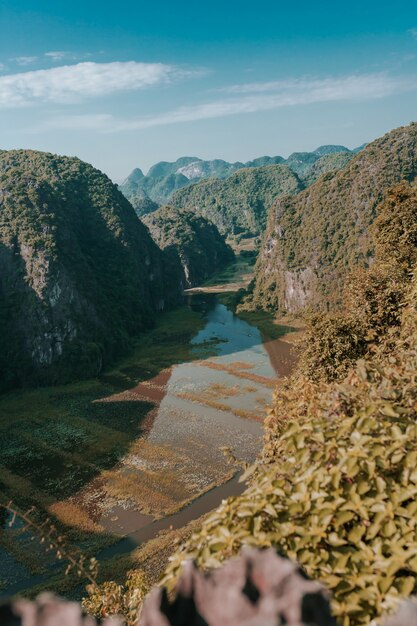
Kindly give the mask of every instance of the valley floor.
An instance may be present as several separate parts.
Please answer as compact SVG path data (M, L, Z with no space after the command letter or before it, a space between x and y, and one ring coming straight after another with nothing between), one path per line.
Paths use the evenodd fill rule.
M239 493L243 487L234 477L237 469L229 465L222 448L231 447L242 462L253 462L261 445L261 424L278 377L288 374L293 358L290 345L279 338L291 328L277 325L265 314L248 314L238 317L214 295L203 293L189 297L186 306L161 316L153 330L138 341L134 354L98 379L57 387L13 392L0 397L0 438L1 444L0 493L2 502L12 499L21 510L36 506L35 519L43 519L47 514L67 538L70 549L81 549L85 556L99 556L101 562L100 577L110 578L132 566L156 549L156 534L162 553L188 530L176 530L213 508L225 497ZM18 520L8 529L6 516L0 536L0 592L7 594L39 585L76 595L80 583L70 577L64 580L62 569L51 555L45 559L44 548ZM228 274L241 281L243 263L238 261ZM149 555L148 568L154 562Z

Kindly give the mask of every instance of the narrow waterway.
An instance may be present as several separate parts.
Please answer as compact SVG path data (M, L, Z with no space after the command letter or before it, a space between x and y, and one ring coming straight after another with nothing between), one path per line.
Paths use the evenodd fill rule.
M120 402L126 399L152 400L155 406L150 427L145 441L136 442L120 462L116 475L112 474L109 480L116 484L121 477L140 486L146 474L147 493L142 502L140 488L134 496L129 490L112 506L105 506L99 524L109 532L121 535L131 534L146 526L155 518L165 517L176 509L190 503L207 491L212 492L216 486L228 481L233 471L228 464L222 448L231 446L239 459L245 462L252 462L259 450L262 431L261 425L277 376L258 329L237 316L210 293L189 296L188 306L204 315L205 325L191 340L192 350L197 358L189 363L180 363L129 390L104 399L103 402ZM173 502L168 502L165 489L160 485L173 479L175 495L171 492ZM194 507L195 517L208 510L208 504ZM137 512L144 509L145 501L148 508L145 514Z
M245 486L238 480L238 469L229 465L223 449L231 448L239 459L247 463L253 462L261 447L262 421L278 378L287 372L291 362L288 344L278 339L264 341L260 330L235 314L213 294L199 293L188 296L187 306L202 317L203 323L190 342L191 360L175 363L175 354L170 355L171 365L127 388L92 399L90 406L112 416L115 410L123 425L123 408L129 409L129 420L135 422L135 405L140 415L141 433L132 439L114 466L98 473L67 498L50 507L55 514L68 510L76 512L66 523L77 525L81 518L89 523L95 534L119 539L109 546L98 550L97 557L101 560L127 552L157 536L160 531L172 528L179 528L213 509L225 498L239 494ZM51 560L48 572L35 576L18 557L7 550L7 541L2 541L0 566L1 596L22 591L46 580L60 566ZM25 541L24 534L18 541ZM7 572L1 563L7 564Z

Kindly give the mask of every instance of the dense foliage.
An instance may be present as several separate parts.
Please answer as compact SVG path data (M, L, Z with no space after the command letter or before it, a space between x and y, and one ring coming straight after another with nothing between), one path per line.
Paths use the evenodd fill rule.
M316 316L313 327L317 335L316 365L328 379L348 373L342 381L326 383L299 374L277 388L266 423L265 443L261 458L246 473L250 485L241 497L227 500L204 523L202 527L172 558L165 580L169 586L176 577L183 559L189 556L204 568L216 567L226 558L238 552L242 545L274 546L286 556L297 561L311 577L321 580L333 593L333 610L344 626L368 624L396 606L400 598L417 592L417 279L415 275L417 255L417 190L403 183L393 189L382 204L373 231L377 253L375 264L353 280L347 299L349 309L345 316ZM366 321L367 336L361 338L355 330ZM366 358L354 360L363 350ZM324 354L320 363L319 346Z
M123 617L126 626L134 626L138 624L138 619L140 615L144 598L149 591L149 584L145 574L140 570L133 570L128 572L125 584L121 585L112 581L103 583L99 585L90 585L88 588L88 596L83 599L82 607L85 612L100 619L113 615Z
M377 206L382 199L386 190L402 180L413 181L417 173L417 123L397 129L368 145L347 164L342 171L325 174L314 184L297 196L278 199L270 210L267 230L257 265L252 302L257 306L267 306L294 311L310 304L323 308L339 304L346 275L353 267L360 266L366 267L374 253L369 227L374 220Z
M139 218L155 211L159 208L159 205L155 202L151 200L144 190L140 189L133 195L129 199L129 200L135 210L136 213Z
M162 249L177 253L183 272L183 282L185 287L191 287L201 284L216 271L222 268L233 260L234 256L232 250L225 242L215 225L204 218L191 212L173 207L165 206L142 219L148 227L154 240Z
M335 152L323 155L323 156L308 166L300 175L305 186L309 186L319 179L321 175L331 172L341 170L345 167L354 156L354 152L343 151L341 152Z
M0 318L2 325L0 344L0 367L2 384L7 385L32 380L55 382L65 380L71 377L97 374L104 363L127 350L132 336L152 323L155 311L178 301L180 294L180 276L175 282L166 278L164 257L136 216L130 204L106 176L91 166L76 159L22 150L1 152L0 157Z
M146 177L139 168L135 168L119 188L135 207L135 198L140 198L143 192L152 200L160 204L164 204L171 200L172 194L177 190L207 178L213 177L219 179L227 178L237 171L244 168L254 168L285 163L297 174L309 180L308 185L318 177L314 172L310 175L315 163L325 155L333 155L340 152L353 155L354 151L350 151L343 146L320 146L314 152L296 153L292 154L287 160L279 156L272 157L266 156L259 157L245 163L241 162L231 163L220 159L208 160L203 160L196 157L182 157L173 162L160 162L151 167ZM341 166L342 160L336 158L333 162L335 167L325 169L335 169Z
M385 345L385 351L390 350L400 327L403 301L409 288L412 270L417 264L417 188L402 182L388 192L385 199L377 209L378 216L370 230L375 251L374 262L368 270L358 269L352 272L348 277L343 299L343 312L311 316L309 326L303 345L300 366L301 371L312 380L320 380L329 381L343 377L356 360L370 351Z
M255 235L261 232L265 226L268 208L277 196L297 194L302 188L301 183L297 176L285 165L272 165L256 168L248 168L240 170L225 180L207 179L176 192L172 199L172 205L192 210L210 220L216 225L221 233L229 234L250 233Z

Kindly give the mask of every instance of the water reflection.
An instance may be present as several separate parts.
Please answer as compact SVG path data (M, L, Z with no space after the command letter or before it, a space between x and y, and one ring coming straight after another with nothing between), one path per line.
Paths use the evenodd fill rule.
M239 458L248 463L253 462L259 449L265 408L270 402L272 390L276 383L276 374L258 329L237 316L212 294L197 294L188 298L188 306L204 315L206 324L191 341L195 360L178 364L141 383L106 400L119 402L136 400L152 402L154 407L149 414L146 439L141 438L132 444L129 451L120 462L116 471L107 476L104 490L115 497L104 499L107 504L99 523L112 533L127 534L146 525L150 515L164 517L208 490L230 478L231 471L221 449L225 446L234 447Z

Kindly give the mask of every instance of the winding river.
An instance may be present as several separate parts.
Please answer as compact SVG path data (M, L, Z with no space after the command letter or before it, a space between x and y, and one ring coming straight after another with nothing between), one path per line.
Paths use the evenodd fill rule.
M247 463L254 461L261 445L263 418L278 378L288 372L292 361L290 345L281 339L266 341L258 328L233 313L215 294L198 293L188 296L187 306L202 316L204 324L191 340L192 361L173 365L127 389L121 390L93 401L105 407L149 404L150 408L145 420L146 426L140 437L133 439L115 466L97 476L69 499L72 505L89 514L98 531L116 537L114 542L97 553L100 560L131 551L135 547L157 536L160 531L170 528L179 528L216 507L224 498L238 494L245 488L239 481L239 470L229 464L223 448L231 448L238 459ZM46 580L60 565L51 563L48 574L33 575L5 549L0 547L1 562L7 563L9 583L0 591L3 596L21 591ZM0 580L5 570L0 564ZM14 569L15 577L9 577Z

